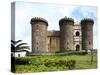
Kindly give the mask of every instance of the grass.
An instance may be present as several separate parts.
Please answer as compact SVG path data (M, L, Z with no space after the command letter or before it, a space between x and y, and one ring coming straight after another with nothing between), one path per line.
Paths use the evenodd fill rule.
M65 65L57 66L50 66L48 67L43 64L48 61L48 62L51 61L56 61L61 60L66 61L71 60L75 60L76 62L74 70L79 69L93 69L97 68L97 57L95 54L93 57L93 62L91 65L91 57L88 53L87 55L62 55L64 56L60 55L46 55L34 56L20 57L21 58L26 58L31 60L28 62L31 62L31 64L25 65L16 65L16 73L25 73L38 72L53 71L61 71L66 70L64 71L69 70L68 67L64 66Z

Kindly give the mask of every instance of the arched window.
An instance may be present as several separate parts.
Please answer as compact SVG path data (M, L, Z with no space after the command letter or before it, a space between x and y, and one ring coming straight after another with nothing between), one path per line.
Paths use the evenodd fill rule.
M76 36L80 36L80 34L77 30L76 35Z

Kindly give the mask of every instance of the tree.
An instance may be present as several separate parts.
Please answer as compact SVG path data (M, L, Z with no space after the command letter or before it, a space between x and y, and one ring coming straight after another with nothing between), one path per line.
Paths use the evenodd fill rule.
M11 40L11 52L22 52L23 51L28 52L29 48L30 49L28 45L27 47L27 43L22 43L22 40L15 41Z

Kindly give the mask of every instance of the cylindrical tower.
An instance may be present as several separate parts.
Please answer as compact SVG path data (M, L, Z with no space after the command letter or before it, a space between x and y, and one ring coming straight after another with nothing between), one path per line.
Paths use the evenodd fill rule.
M37 17L33 18L32 17L30 24L31 22L32 28L32 53L40 53L47 52L46 44L47 34L47 29L48 23L45 19Z
M63 17L65 18L60 19L59 23L60 27L60 50L63 51L73 50L73 30L74 20L71 18Z
M82 50L94 49L93 48L93 26L94 22L93 19L88 18L86 19L81 20L81 24L82 36Z

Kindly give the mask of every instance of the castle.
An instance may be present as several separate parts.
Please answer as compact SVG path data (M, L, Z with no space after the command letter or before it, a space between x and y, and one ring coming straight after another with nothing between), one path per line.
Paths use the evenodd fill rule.
M80 22L81 23L74 23L74 19L66 17L63 18L59 20L59 24L60 30L58 31L47 31L48 23L48 21L43 18L38 17L34 17L33 19L32 17L30 24L31 22L32 34L32 53L39 53L54 52L63 52L71 50L78 51L84 50L93 49L93 26L94 22L93 19L89 18L82 19Z

